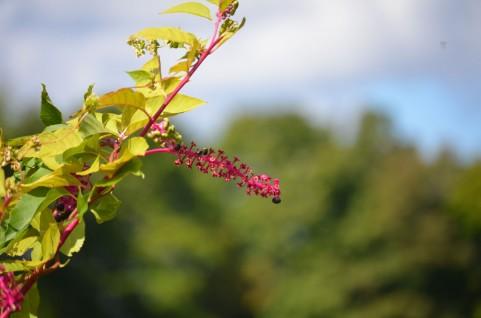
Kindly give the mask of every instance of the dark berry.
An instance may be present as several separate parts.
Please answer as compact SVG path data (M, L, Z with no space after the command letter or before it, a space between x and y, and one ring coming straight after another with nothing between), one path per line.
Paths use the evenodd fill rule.
M277 196L273 198L272 201L274 204L278 204L281 203L281 198Z
M205 148L201 149L200 151L198 151L197 155L200 156L204 156L208 155L209 152L207 148Z

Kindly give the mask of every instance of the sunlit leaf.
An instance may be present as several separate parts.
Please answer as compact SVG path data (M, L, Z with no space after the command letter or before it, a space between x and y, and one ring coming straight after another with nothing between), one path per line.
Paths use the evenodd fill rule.
M137 158L133 158L133 159L129 161L120 168L115 174L112 178L100 180L94 185L97 187L110 187L115 185L127 176L131 174L131 175L143 177L143 174L141 170L142 166L142 161Z
M25 191L30 191L36 188L42 187L51 188L55 188L62 187L70 185L78 185L79 181L71 174L81 169L81 167L77 165L66 165L48 174L41 177L35 181L30 183L21 184L21 188Z
M143 29L134 35L134 36L146 39L147 40L162 40L167 42L170 41L178 43L187 44L193 46L199 42L194 34L184 31L179 28L169 27L159 27L155 28L147 28Z
M145 98L142 93L136 92L131 89L124 88L117 91L108 93L104 95L99 98L99 104L98 109L114 106L123 107L131 107L139 109L145 109Z
M89 168L80 172L78 172L75 174L82 176L86 176L90 174L92 174L99 171L100 169L100 157L98 156L90 166Z
M101 121L97 120L97 119L94 115L90 114L86 114L83 119L80 123L79 131L82 137L85 138L97 134L107 133L111 132L111 131L105 128Z
M140 137L133 137L124 142L121 148L118 159L112 162L100 165L100 171L105 172L111 178L115 173L117 171L130 160L138 156L144 156L149 146L147 142L144 138Z
M150 72L143 70L135 70L133 71L126 72L134 81L137 85L139 85L151 82L152 80L152 75Z
M55 156L64 152L69 149L80 145L83 141L78 131L73 126L65 126L53 132L44 132L38 135L39 141L39 149L36 148L33 141L29 141L19 152L23 157L33 157L38 158Z
M219 8L221 12L225 10L230 5L235 1L233 0L218 0L219 4Z
M38 242L38 236L28 236L24 238L23 238L12 245L12 248L8 251L8 255L13 256L21 256L25 254L29 249L31 249L35 242Z
M185 13L194 15L199 16L205 18L209 20L212 20L210 9L204 5L200 3L196 2L187 2L175 6L168 9L162 12L163 14L176 13Z
M60 250L63 254L69 256L69 257L73 256L74 253L78 253L81 249L85 241L85 224L84 222L80 222L69 236L63 245Z
M173 74L181 72L188 72L190 67L190 65L188 61L180 61L169 69L169 73Z
M162 115L165 117L172 116L189 111L190 111L199 106L205 104L205 101L196 98L181 94L178 94L166 108Z
M55 254L60 241L60 232L57 223L53 222L55 223L50 223L48 228L43 235L41 240L42 248L42 259L45 261L51 259Z

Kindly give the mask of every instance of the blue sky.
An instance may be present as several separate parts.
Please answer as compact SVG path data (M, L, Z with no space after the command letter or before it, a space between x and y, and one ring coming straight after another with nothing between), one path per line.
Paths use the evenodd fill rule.
M271 105L281 104L283 112L288 105L316 121L353 131L357 116L369 105L393 115L398 133L420 145L427 155L433 154L441 147L448 144L460 151L465 158L481 154L481 36L481 2L475 0L242 0L240 13L248 17L248 23L239 35L205 64L188 87L186 92L208 101L207 105L183 117L190 127L205 136L216 135L229 117L248 112L275 110ZM97 0L71 1L49 0L0 0L0 34L2 41L0 52L1 85L7 88L17 107L25 107L38 99L41 81L47 83L52 99L67 112L72 111L78 104L86 87L94 80L100 93L130 84L125 72L141 65L125 42L128 35L146 26L179 25L189 30L198 30L207 37L211 26L202 20L173 16L161 16L157 13L179 1L155 0Z

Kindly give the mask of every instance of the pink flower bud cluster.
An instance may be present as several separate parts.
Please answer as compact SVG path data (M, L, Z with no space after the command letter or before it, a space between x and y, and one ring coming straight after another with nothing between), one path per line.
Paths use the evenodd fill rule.
M159 122L153 123L151 129L147 135L147 137L151 138L154 142L158 144L162 147L174 147L177 143L181 142L182 137L176 130L174 125L170 123L170 121L166 118Z
M13 312L19 310L24 297L21 290L21 286L17 285L13 273L0 273L0 315L3 317L1 314ZM0 272L3 270L0 268Z
M226 181L237 181L238 187L245 187L248 195L258 195L264 197L272 197L273 203L280 203L280 197L281 193L278 179L273 179L269 176L264 174L260 175L254 174L251 168L241 161L236 157L232 160L227 157L222 150L205 149L200 149L193 143L188 147L184 145L180 146L178 145L172 150L177 154L176 165L184 165L190 168L195 167L200 171L211 176L224 179Z

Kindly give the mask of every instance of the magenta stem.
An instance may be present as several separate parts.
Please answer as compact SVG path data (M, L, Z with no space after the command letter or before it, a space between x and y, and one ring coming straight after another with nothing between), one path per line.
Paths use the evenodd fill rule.
M157 111L149 120L148 124L145 126L140 134L143 138L149 131L151 127L157 120L165 109L172 101L182 89L190 80L199 67L212 52L212 51L219 42L219 32L220 24L223 19L223 14L220 12L218 12L216 22L214 26L214 33L211 39L211 41L207 49L203 51L199 59L193 66L171 94L168 95L166 99L162 105Z
M145 155L147 156L155 154L164 153L172 153L176 152L172 149L168 148L153 148L155 149L151 149L147 151L146 151Z
M65 229L62 234L60 240L59 244L57 248L57 252L59 251L61 247L65 244L65 242L71 233L73 232L80 222L78 217L76 217Z

